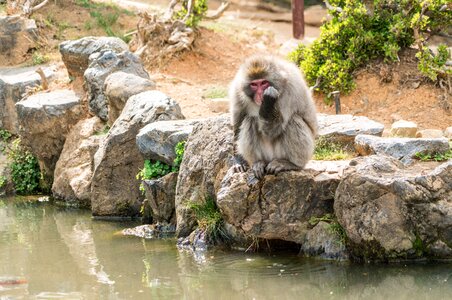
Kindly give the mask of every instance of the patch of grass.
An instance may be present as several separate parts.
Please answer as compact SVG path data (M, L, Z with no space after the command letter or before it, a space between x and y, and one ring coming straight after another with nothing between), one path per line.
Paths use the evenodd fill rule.
M0 188L2 188L6 185L7 181L7 177L3 175L0 175Z
M188 202L187 207L193 211L199 228L207 233L208 238L211 243L216 243L221 241L225 241L228 239L227 234L224 230L223 226L224 222L221 213L216 205L214 200L210 197L205 200L205 203L200 203Z
M451 159L452 159L452 149L450 149L446 152L442 153L422 153L420 152L415 154L415 158L418 159L422 161L445 161Z
M227 97L227 93L228 93L227 89L228 88L216 86L218 87L213 87L209 88L204 92L203 97L208 99L212 99L223 98Z
M94 132L94 135L100 136L102 135L106 135L110 129L110 126L106 125L101 129L99 130Z
M313 159L316 160L342 160L350 159L354 156L342 147L338 144L332 143L323 138L319 137L316 142Z
M311 217L309 221L308 221L310 225L315 226L320 222L322 221L328 223L328 230L332 233L338 237L338 241L342 244L346 244L347 237L346 233L343 227L338 222L336 217L332 214L325 214L324 216L318 217Z
M45 55L38 51L34 51L32 55L32 65L40 65L49 62L50 58L46 55Z

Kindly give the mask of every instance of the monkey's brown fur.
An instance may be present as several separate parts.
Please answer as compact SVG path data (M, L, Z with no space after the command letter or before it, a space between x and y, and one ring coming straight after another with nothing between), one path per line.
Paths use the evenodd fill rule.
M256 177L261 178L268 173L274 174L284 171L302 169L313 154L315 137L317 133L317 123L315 107L309 90L298 68L293 64L273 56L255 56L248 59L240 68L230 86L229 93L231 104L231 111L234 134L234 138L237 144L237 151L252 168ZM253 100L254 94L250 87L252 82L261 79L268 81L270 85L264 92L264 100L260 106ZM247 164L242 164L239 170L245 169Z

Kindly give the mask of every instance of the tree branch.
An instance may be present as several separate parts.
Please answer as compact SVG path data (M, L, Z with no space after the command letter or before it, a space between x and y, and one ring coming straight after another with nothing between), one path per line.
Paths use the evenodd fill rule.
M211 15L209 17L208 15L204 16L204 19L206 19L210 20L217 19L222 16L222 15L226 10L229 7L230 3L229 1L225 1L227 2L222 2L221 6Z

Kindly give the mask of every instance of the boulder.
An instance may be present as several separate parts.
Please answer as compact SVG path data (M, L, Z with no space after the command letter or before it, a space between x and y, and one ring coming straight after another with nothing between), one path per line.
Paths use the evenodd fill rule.
M308 231L306 235L304 240L301 245L300 253L305 256L312 257L319 257L325 259L348 260L348 253L345 246L345 241L343 241L339 233L335 232L333 226L335 226L334 221L330 223L324 221L320 221L315 227Z
M176 202L177 230L176 232L179 237L186 237L193 231L196 226L196 221L192 212L187 205L189 202L198 203L202 203L208 198L216 199L216 195L220 188L221 182L228 169L232 166L232 160L234 153L232 129L230 123L230 117L227 115L211 118L200 122L195 126L187 141L184 154L184 158L181 164L179 172L178 183L176 189Z
M413 122L403 120L399 120L399 121L394 122L391 127L390 134L391 136L398 137L406 137L413 138L416 136L417 130L417 124Z
M141 129L136 138L137 147L144 158L157 161L161 161L169 165L172 165L175 158L176 158L175 147L179 142L187 140L188 136L193 130L193 127L201 120L177 120L175 121L169 121L155 122L147 125Z
M23 95L27 92L27 90L41 85L41 78L36 71L37 67L26 67L22 68L6 68L0 69L0 127L9 131L14 134L18 134L19 127L17 114L15 104L23 99ZM45 67L41 69L48 80L54 76L54 72L51 68Z
M55 168L52 190L54 197L69 203L73 203L85 207L91 207L91 181L93 173L94 163L94 155L98 148L100 142L104 139L105 135L96 134L101 131L105 125L98 117L93 117L78 122L71 130L67 136L62 152Z
M155 83L148 79L132 74L119 71L108 76L105 80L105 84L104 89L108 108L108 124L111 126L121 113L127 100L132 96L140 93L146 91L155 89Z
M120 53L128 50L127 44L119 38L115 37L85 37L80 39L62 42L59 47L62 59L68 71L69 76L76 77L82 77L89 64L89 56L94 53L104 50L110 50L116 53Z
M354 159L351 163L352 167L348 168L336 191L334 206L334 210L339 223L344 229L348 240L347 245L350 252L356 259L371 260L412 259L424 257L430 257L440 259L452 259L452 160L441 164L437 163L419 163L409 166L405 166L392 157L374 156Z
M370 154L387 155L396 158L406 164L412 163L415 156L418 153L424 154L443 153L449 150L449 144L447 138L436 138L432 139L422 138L384 138L367 135L358 135L355 139L355 150L361 155L372 155Z
M450 140L452 140L452 125L451 127L447 127L445 131L444 132L444 136Z
M139 58L132 53L127 51L121 53L117 53L111 50L105 50L92 54L89 58L89 66L84 73L84 78L88 94L88 104L90 112L96 115L106 122L108 119L108 110L106 98L104 91L104 84L107 77L111 74L118 71L136 75L140 77L148 79L149 75L145 70Z
M16 104L19 124L20 127L19 132L22 141L25 146L29 147L31 151L37 158L44 177L44 182L50 186L52 184L55 167L65 142L66 137L70 130L79 120L82 116L82 111L80 103L80 99L72 90L58 90L47 93L40 93L32 95Z
M168 225L154 224L150 225L146 223L145 225L135 226L137 227L123 229L120 233L125 236L133 236L141 238L148 239L163 238L173 236L175 231L175 225Z
M17 16L0 16L0 66L20 64L26 60L28 53L37 47L38 31L35 20L15 15Z
M426 130L421 130L416 133L416 138L431 138L429 139L436 138L442 138L444 137L443 132L442 130L434 129L424 129Z
M143 209L150 212L150 216L144 216L145 219L149 220L153 223L171 224L176 225L175 204L175 196L178 173L173 172L173 173L168 174L161 178L153 180L145 180L142 182L145 192L146 202L145 206L150 206Z
M210 110L211 111L215 113L225 113L229 112L230 104L228 98L217 98L213 99L208 99L208 107Z
M304 243L307 233L312 227L310 221L314 218L320 218L333 212L334 195L344 168L349 162L318 162L306 166L306 169L300 171L284 172L277 175L268 175L256 184L248 184L251 171L244 173L235 173L230 169L221 184L221 188L218 192L216 202L225 221L247 236L272 240L280 240L294 242L300 244ZM331 171L323 171L327 169Z
M135 143L136 136L141 128L148 124L156 121L182 119L183 117L179 105L173 100L159 91L147 91L131 97L127 102L122 112L109 131L95 155L94 164L94 171L91 190L92 194L92 211L94 216L133 216L139 213L142 200L142 195L139 189L139 183L135 176L143 165L144 161Z
M342 115L334 115L318 114L319 136L331 142L341 144L350 148L353 148L354 137L360 134L366 134L370 135L381 136L384 129L384 125L362 116Z

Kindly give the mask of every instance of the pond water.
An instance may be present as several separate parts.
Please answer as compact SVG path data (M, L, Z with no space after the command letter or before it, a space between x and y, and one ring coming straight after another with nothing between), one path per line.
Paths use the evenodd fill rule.
M199 255L177 250L174 239L152 240L120 236L117 231L137 224L92 220L89 211L78 210L58 207L46 202L17 199L0 199L0 299L46 299L50 298L75 299L301 299L452 299L452 264L443 263L439 264L428 263L385 265L358 265L346 263L328 262L302 258L294 254L254 254L250 253L214 251Z

